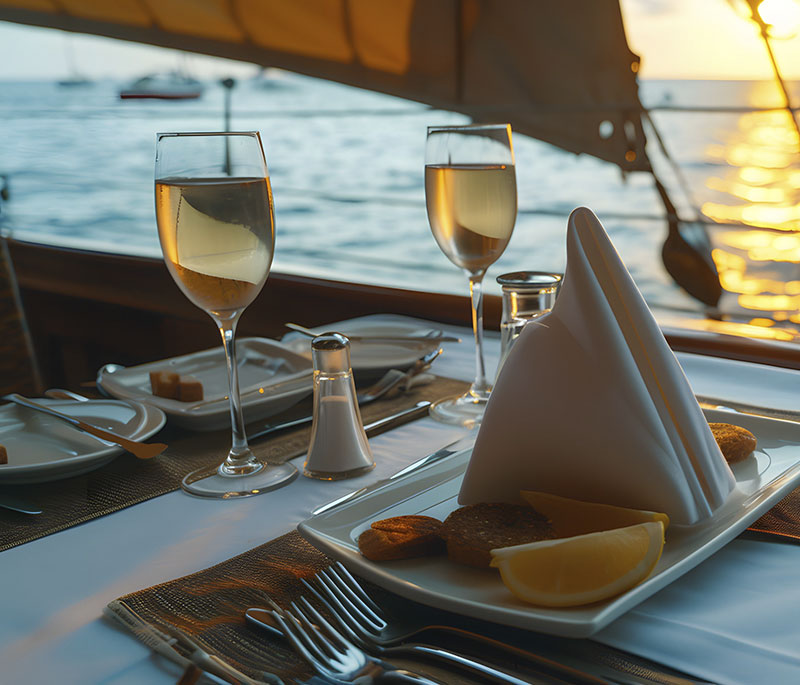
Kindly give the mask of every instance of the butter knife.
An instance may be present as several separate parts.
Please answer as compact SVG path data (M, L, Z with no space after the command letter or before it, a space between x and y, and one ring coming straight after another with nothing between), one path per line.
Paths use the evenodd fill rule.
M733 413L744 414L772 419L778 419L786 421L800 422L800 412L789 409L779 409L762 406L730 401L707 396L697 395L696 398L702 408L722 410Z
M362 496L387 484L416 472L429 465L439 461L473 446L477 433L473 431L464 436L432 453L410 464L399 471L384 479L378 481L371 485L360 488L312 510L312 516L316 516L333 510L344 504Z
M60 419L78 429L102 440L116 444L141 459L146 459L154 457L161 453L168 447L165 443L143 443L134 441L111 432L94 426L74 417L68 415L46 406L34 402L15 393L2 397L6 400L35 411Z
M427 415L431 402L426 400L419 402L413 407L403 410L384 418L365 425L364 427L367 437L371 437L421 417ZM305 416L298 419L280 424L279 426L269 425L255 432L247 434L248 440L252 441L292 427L298 427L309 423L313 420L313 416Z
M456 336L448 335L441 331L431 331L432 335L416 335L412 336L402 335L368 335L362 336L343 333L351 342L385 344L410 344L415 345L420 344L431 343L456 342L460 343L461 339ZM315 337L325 331L324 327L319 327L316 329L312 329L293 323L285 323L284 325L293 331L301 333L309 337Z
M2 493L0 496L0 508L3 508L21 513L31 515L35 515L42 514L42 510L34 505L13 495Z

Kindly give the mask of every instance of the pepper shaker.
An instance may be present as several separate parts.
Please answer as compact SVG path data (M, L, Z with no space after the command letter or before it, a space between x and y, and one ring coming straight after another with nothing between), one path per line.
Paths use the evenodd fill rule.
M313 385L313 412L312 435L303 474L308 477L326 480L336 480L359 476L375 467L375 462L364 429L357 401L354 380L350 362L350 342L346 337L337 333L326 333L312 339Z

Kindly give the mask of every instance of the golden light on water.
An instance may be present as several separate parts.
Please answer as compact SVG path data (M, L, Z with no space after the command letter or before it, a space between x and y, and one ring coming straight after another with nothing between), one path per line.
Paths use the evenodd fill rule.
M719 227L712 230L714 248L712 254L724 290L734 295L740 312L751 316L749 323L729 324L725 332L761 338L782 340L795 339L797 334L780 326L782 322L800 323L800 159L800 139L787 111L752 112L741 116L736 129L724 142L708 147L706 153L711 159L728 165L727 172L707 178L706 185L716 195L701 205L704 215L718 223L741 226ZM777 10L770 6L769 10L777 22Z

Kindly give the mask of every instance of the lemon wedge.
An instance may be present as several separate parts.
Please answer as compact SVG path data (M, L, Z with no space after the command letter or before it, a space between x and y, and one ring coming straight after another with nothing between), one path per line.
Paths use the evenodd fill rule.
M517 598L540 606L555 607L577 606L603 600L619 594L638 584L652 572L662 553L664 542L664 523L658 520L621 528L566 538L542 541L492 550L492 566L499 569L503 582Z
M557 537L569 537L629 526L640 523L659 521L663 522L665 530L669 525L669 517L663 513L626 508L610 505L586 502L542 492L530 491L522 491L521 496L538 512L547 517Z

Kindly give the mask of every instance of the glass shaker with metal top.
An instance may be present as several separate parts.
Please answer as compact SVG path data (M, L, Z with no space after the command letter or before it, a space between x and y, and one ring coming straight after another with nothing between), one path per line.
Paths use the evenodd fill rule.
M312 434L303 474L308 477L326 480L344 479L360 475L373 468L375 464L363 426L357 401L354 380L350 362L350 342L345 336L335 333L326 333L313 339L312 343L313 379L314 396Z
M534 271L519 271L498 276L496 280L502 287L501 350L498 373L525 324L552 310L563 276L555 273Z

